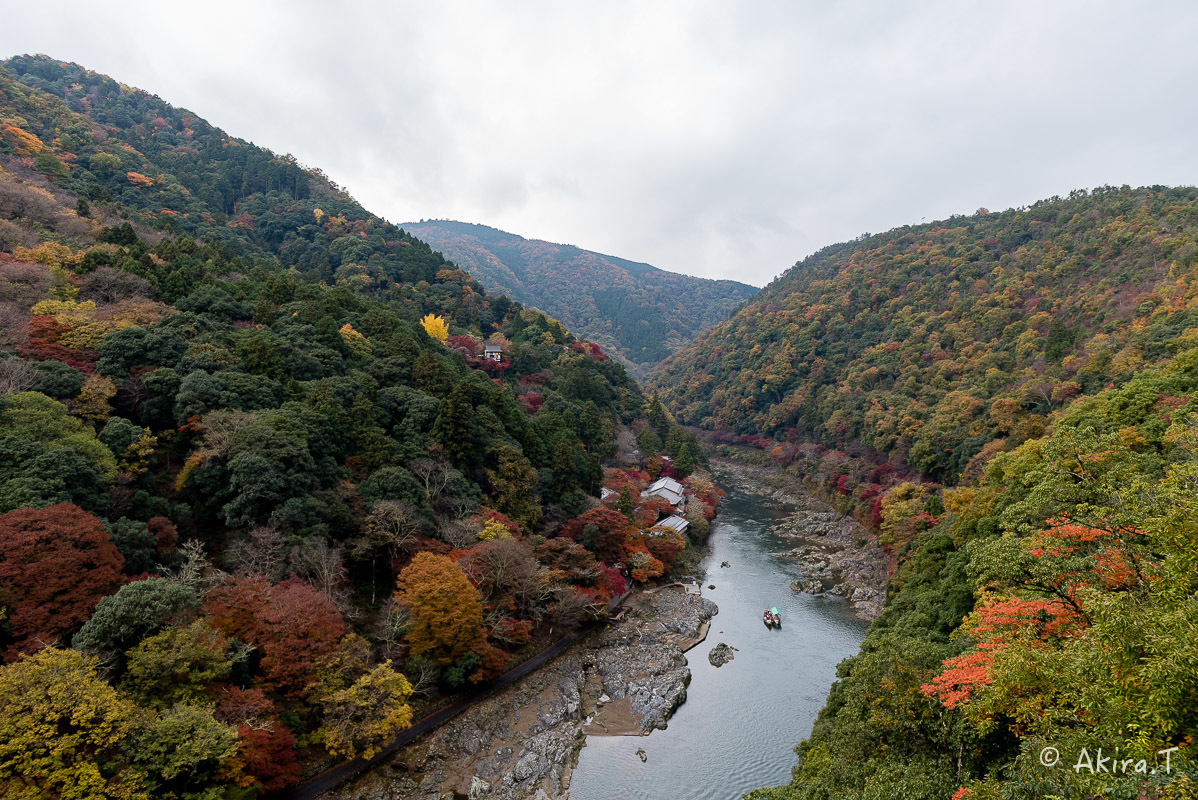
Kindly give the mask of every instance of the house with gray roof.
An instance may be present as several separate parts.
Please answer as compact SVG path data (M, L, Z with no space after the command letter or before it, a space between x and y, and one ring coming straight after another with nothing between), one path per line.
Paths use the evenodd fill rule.
M686 505L686 498L683 485L677 480L663 476L649 486L649 488L641 493L641 497L645 499L656 497L667 501L676 510L684 510Z

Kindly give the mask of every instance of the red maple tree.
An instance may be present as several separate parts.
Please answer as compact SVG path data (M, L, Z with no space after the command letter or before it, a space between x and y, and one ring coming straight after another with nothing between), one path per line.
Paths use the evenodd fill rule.
M11 637L3 654L6 661L14 659L19 653L32 650L66 636L89 619L100 599L118 589L124 581L121 571L124 561L99 519L73 504L63 503L41 509L21 508L0 516L0 604L7 607Z

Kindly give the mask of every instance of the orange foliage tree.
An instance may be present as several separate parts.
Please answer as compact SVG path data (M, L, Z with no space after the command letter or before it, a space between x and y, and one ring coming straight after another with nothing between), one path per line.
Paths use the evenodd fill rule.
M992 684L995 658L1009 647L1036 648L1043 647L1079 629L1081 621L1074 611L1058 600L989 596L966 619L962 629L976 640L976 649L945 661L943 670L932 682L921 687L925 696L939 698L947 708L952 708L970 699L978 688Z
M398 576L396 599L412 614L406 636L413 656L427 657L439 664L446 666L453 664L483 644L483 611L480 593L470 582L458 564L448 557L421 551Z

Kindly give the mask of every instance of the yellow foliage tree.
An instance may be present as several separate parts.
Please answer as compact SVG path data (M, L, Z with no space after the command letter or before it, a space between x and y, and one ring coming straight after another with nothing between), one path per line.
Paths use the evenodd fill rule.
M935 487L907 481L891 488L883 495L880 509L882 520L880 542L885 545L900 545L908 541L914 536L919 519L929 499L935 492Z
M449 335L448 327L444 319L438 315L428 314L420 321L428 335L442 343L445 343Z
M72 402L72 410L75 415L95 425L101 424L111 416L112 408L109 402L116 393L116 386L112 380L99 374L93 374L86 379L79 394Z
M137 477L148 470L148 461L157 443L157 437L152 434L148 428L143 428L141 435L124 452L121 456L119 462L120 469L131 477Z
M405 702L413 689L406 678L391 667L391 661L386 661L363 675L346 688L334 692L323 701L324 717L321 733L325 745L330 754L348 759L361 755L365 759L370 759L411 722L411 707Z
M143 774L132 767L113 771L112 765L119 762L133 730L136 707L96 675L95 663L77 651L48 647L0 669L0 793L8 800L38 800L49 797L108 798L115 800L148 800Z
M340 335L351 355L358 358L370 356L373 352L373 348L370 342L364 335L357 331L347 322L339 330Z
M128 327L146 327L154 324L164 316L166 306L158 302L141 299L127 300L113 307L98 308L93 301L77 302L71 299L40 300L31 310L33 314L53 316L55 320L69 329L60 336L60 343L69 347L94 350L105 336L117 330Z
M83 256L83 252L75 253L65 245L53 242L45 242L33 248L16 247L12 252L16 260L36 262L52 267L64 267L73 268L80 262Z
M488 520L478 535L479 541L489 541L497 539L512 538L512 534L508 527L497 521L493 520Z

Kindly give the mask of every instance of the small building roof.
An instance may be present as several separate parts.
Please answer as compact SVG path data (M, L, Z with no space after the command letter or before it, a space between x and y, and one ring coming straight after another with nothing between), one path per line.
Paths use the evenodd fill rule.
M681 495L684 490L683 484L675 479L667 477L661 477L649 486L650 493L655 490L664 488L676 494Z
M618 497L618 493L611 489L606 487L602 487L600 497L601 501L605 501L612 497Z
M673 515L658 522L656 525L670 528L680 533L684 533L687 529L690 523L685 519L677 515Z
M503 352L503 349L501 345L489 344L484 347L484 353L500 352L499 353Z
M684 497L681 493L675 492L663 486L658 488L651 488L641 493L641 498L658 497L667 501L673 506L678 506L683 503Z

